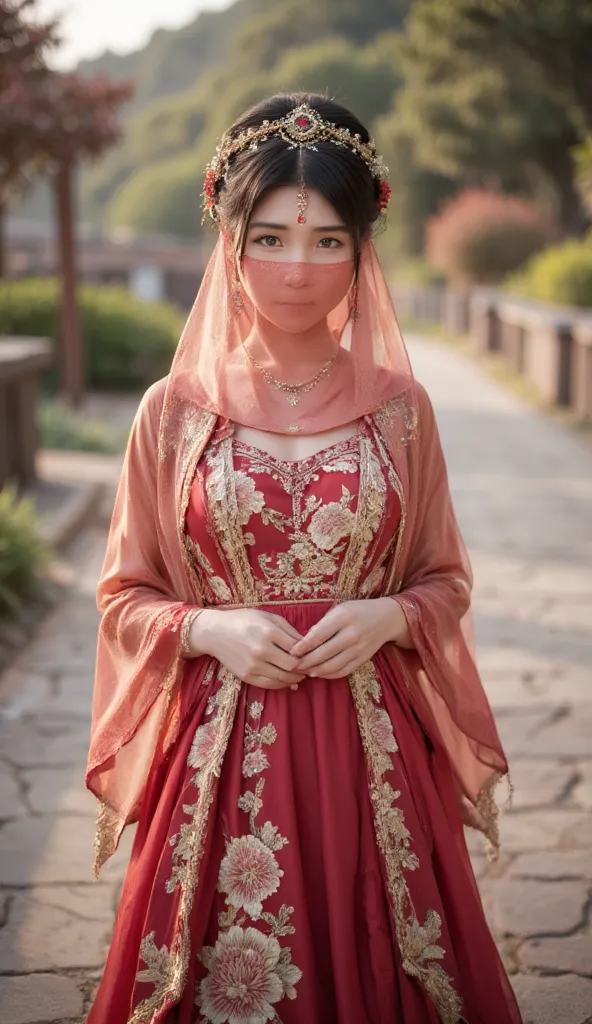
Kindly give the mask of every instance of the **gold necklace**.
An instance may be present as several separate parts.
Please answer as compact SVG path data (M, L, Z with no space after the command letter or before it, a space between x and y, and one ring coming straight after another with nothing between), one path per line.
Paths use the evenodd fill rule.
M301 395L310 391L323 379L329 375L337 358L339 351L339 347L334 354L317 372L314 376L307 381L296 384L291 384L278 380L264 367L258 361L248 350L247 346L243 345L245 352L248 359L258 370L267 382L277 390L285 393L287 402L292 406L296 406L299 402Z

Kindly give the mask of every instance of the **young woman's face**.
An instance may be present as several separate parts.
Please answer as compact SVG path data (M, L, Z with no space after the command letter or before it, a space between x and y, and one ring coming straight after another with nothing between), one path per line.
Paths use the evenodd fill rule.
M352 236L334 209L319 192L309 188L304 223L298 223L298 186L288 186L277 189L263 198L253 211L246 234L241 265L243 282L259 313L280 328L291 333L306 330L321 321L341 302L352 284L354 272L354 249Z

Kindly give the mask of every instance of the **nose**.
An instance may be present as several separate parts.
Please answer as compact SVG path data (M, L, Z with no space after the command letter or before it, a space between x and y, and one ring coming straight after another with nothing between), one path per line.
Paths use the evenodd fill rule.
M285 282L289 287L298 289L307 287L310 283L310 273L305 263L294 263L286 267Z

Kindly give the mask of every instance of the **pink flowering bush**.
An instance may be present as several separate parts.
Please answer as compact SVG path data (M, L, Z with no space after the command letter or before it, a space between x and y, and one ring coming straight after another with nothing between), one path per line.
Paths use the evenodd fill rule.
M444 271L451 280L460 284L495 284L522 265L544 246L553 233L548 219L532 204L520 198L480 189L468 189L459 194L436 216L427 225L427 254L430 264Z

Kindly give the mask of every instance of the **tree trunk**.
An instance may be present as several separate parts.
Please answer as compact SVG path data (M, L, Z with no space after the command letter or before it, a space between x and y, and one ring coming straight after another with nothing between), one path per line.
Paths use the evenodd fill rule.
M77 288L75 258L76 248L74 222L72 187L72 164L65 162L60 166L55 179L58 237L58 263L61 286L60 305L60 382L62 395L75 407L79 406L84 394L84 367L80 321L76 290Z
M0 279L4 278L5 272L5 205L0 201Z
M557 216L562 233L569 237L581 237L590 226L590 217L585 208L584 202L576 184L574 163L570 151L578 139L555 140L551 146L544 147L539 153L540 163L554 186L557 198Z

